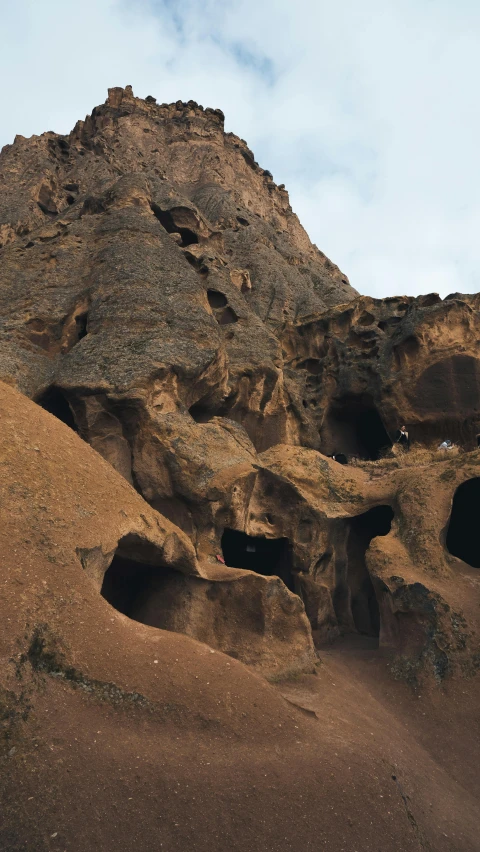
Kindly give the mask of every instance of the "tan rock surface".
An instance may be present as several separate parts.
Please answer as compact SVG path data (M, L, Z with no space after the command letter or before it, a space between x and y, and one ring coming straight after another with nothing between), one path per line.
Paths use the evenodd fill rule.
M477 847L478 743L479 592L477 522L480 507L479 296L378 299L357 296L342 273L309 240L289 205L288 195L255 161L245 142L223 131L223 114L189 102L157 106L152 98L136 99L129 88L110 90L108 100L67 136L19 137L0 153L0 461L2 465L1 752L6 820L0 840L7 849L131 850L320 849L380 849L473 852ZM414 443L410 454L391 446L395 431L404 422ZM447 436L461 446L442 454L433 449ZM326 456L344 453L347 466Z
M100 594L100 575L121 540L124 555L152 562L157 573L174 570L176 578L201 583L202 569L186 536L148 506L126 481L70 430L11 389L1 385L0 457L2 466L2 523L0 527L2 562L0 795L2 802L0 848L7 850L65 848L80 852L161 848L248 852L259 844L269 852L291 849L377 848L379 832L384 846L393 852L430 849L469 852L476 848L476 759L468 737L458 733L475 726L477 681L453 671L441 691L425 682L420 691L389 675L388 662L378 651L338 645L324 652L318 673L272 687L236 660L176 632L147 627L115 611ZM241 629L229 632L244 648L248 643L248 602L261 583L270 588L273 580L238 571L243 577ZM221 592L222 619L235 609L235 601ZM222 590L221 573L234 570L219 566L217 586ZM283 649L273 640L270 653Z

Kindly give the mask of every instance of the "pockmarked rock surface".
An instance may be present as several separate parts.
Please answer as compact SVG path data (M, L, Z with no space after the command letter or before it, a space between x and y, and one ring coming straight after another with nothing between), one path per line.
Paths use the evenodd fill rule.
M480 448L479 296L376 299L358 296L343 273L312 244L289 205L288 194L256 161L246 142L223 130L223 114L191 102L157 105L154 98L137 99L129 88L109 90L108 100L65 136L18 137L0 153L0 463L2 467L2 670L0 684L2 787L7 818L0 841L6 849L138 849L200 850L377 849L380 835L389 850L474 851L477 842L475 733L478 690ZM409 454L394 444L396 429L405 423L412 443ZM449 452L434 451L446 436L459 445Z

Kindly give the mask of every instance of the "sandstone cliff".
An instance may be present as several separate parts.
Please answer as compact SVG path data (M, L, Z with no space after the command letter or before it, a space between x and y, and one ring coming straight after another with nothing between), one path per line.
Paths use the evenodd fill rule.
M135 750L149 749L168 719L169 736L216 749L206 728L224 741L237 737L240 776L225 771L225 751L219 746L213 787L202 769L188 798L194 822L176 835L177 810L168 792L169 849L194 849L256 848L256 830L265 849L313 848L317 833L333 849L351 848L360 826L362 852L372 847L380 825L392 849L475 850L474 804L455 767L460 752L470 780L473 775L469 741L419 754L414 748L403 760L400 779L395 756L404 740L397 705L420 726L407 695L427 694L432 732L451 718L471 722L479 662L477 514L480 507L479 296L376 299L358 296L345 277L309 240L289 204L288 195L257 162L244 141L224 132L222 113L190 102L165 105L135 98L129 88L110 90L107 101L65 136L18 137L0 153L0 387L5 599L2 640L6 665L1 703L5 755L18 748L33 773L38 769L28 744L41 713L66 707L63 749L75 719L111 731L120 718L134 750L126 759L112 736L108 744L119 772L133 773ZM361 701L378 721L379 740L368 759L373 821L361 814L358 795L349 789L342 832L334 822L304 827L299 779L294 816L288 817L264 784L251 831L236 844L231 825L212 838L213 817L202 824L200 802L222 794L222 777L237 793L227 802L240 826L246 823L234 797L247 794L256 749L283 748L308 790L309 814L316 808L316 766L337 757L337 738L346 736L345 766L327 798L338 809L353 753L360 767L372 742L363 743ZM31 830L15 833L21 812L9 803L8 849L48 841L32 817ZM75 849L123 848L124 836L108 823ZM304 676L303 688L281 687L293 710L258 674L275 681ZM392 446L395 430L405 422L413 444L410 455ZM156 826L149 816L138 849L151 849ZM276 766L282 803L288 794L288 769ZM338 682L345 727L339 727L333 687ZM434 452L445 436L460 444L451 453ZM420 797L416 822L403 784ZM155 720L140 748L140 732L150 714ZM269 807L269 833L260 829L262 807ZM182 747L181 764L186 773L194 752ZM12 776L21 791L25 773L15 763ZM82 769L82 797L92 784L90 774ZM59 810L43 804L43 812L58 820ZM347 456L348 466L331 459L333 453ZM283 735L301 746L293 755ZM76 752L76 772L88 747ZM399 731L389 742L393 717ZM53 735L42 723L40 739Z

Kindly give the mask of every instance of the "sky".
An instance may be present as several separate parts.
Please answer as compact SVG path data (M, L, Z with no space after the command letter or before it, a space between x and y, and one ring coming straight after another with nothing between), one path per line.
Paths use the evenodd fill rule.
M0 76L2 80L0 146L12 142L16 133L28 136L50 130L65 134L107 96L107 87L132 85L136 96L154 95L159 103L190 99L225 112L227 129L246 139L261 166L271 171L277 184L285 183L292 205L313 242L339 266L359 292L376 297L480 291L480 95L480 4L474 0L265 0L14 0L0 0Z

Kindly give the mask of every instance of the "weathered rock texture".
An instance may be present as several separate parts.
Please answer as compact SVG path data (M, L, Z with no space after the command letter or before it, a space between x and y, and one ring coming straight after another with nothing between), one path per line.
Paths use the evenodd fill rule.
M62 748L71 747L74 725L111 732L122 718L130 758L113 736L102 756L114 754L113 774L136 772L141 749L177 763L173 744L185 736L193 746L180 745L185 784L197 749L217 754L198 774L182 812L193 814L190 829L179 831L171 790L162 790L171 816L165 842L168 849L309 849L375 848L379 831L389 849L475 850L474 805L449 750L411 751L403 760L423 818L420 828L395 768L407 733L389 741L393 708L377 709L401 681L394 699L409 713L403 689L439 690L465 696L465 709L448 702L435 719L468 718L479 661L477 516L480 505L479 296L375 299L358 296L341 272L311 243L289 206L288 195L255 161L245 142L223 131L223 114L191 103L156 106L153 98L135 99L129 87L110 90L108 100L67 136L19 137L0 154L0 434L4 597L2 655L7 662L0 703L5 748L21 748L29 773L38 771L31 742L37 724L44 744L55 730L38 721L43 712L61 713ZM352 670L337 662L303 693L285 687L287 698L316 720L305 720L242 663L273 680L318 670L317 648L341 647L346 635L372 646L372 664L385 698L361 685L351 693ZM329 800L336 815L355 755L371 800L352 821L346 808L340 832L319 811L310 826L303 809L317 813L317 767L338 757L339 741L348 743L343 770ZM15 793L5 836L7 848L51 848L59 808L41 807L54 821L51 831L18 829L26 771L14 766ZM116 814L72 849L132 849L134 837ZM289 753L288 769L277 769L278 800L256 755L273 747ZM396 428L405 423L416 446L418 465L389 450ZM218 831L201 802L217 803L228 787L225 809L238 822ZM262 792L249 832L240 808L254 776ZM158 847L155 819L145 822L136 849ZM82 795L91 789L84 746L75 753ZM463 449L437 456L422 449L448 436ZM231 772L216 736L238 747ZM398 805L376 785L386 767ZM375 750L361 713L364 700L369 724L382 732ZM335 452L360 461L344 466L327 457ZM470 744L463 743L463 762L470 767ZM112 798L102 792L100 813ZM70 839L76 835L69 804ZM283 808L291 794L294 814Z
M445 635L449 650L467 651L431 600L444 601L440 578L450 572L444 538L454 486L478 471L477 453L453 466L439 465L421 474L419 487L443 498L434 520L423 516L420 497L404 504L417 472L399 471L372 482L368 470L342 468L325 455L338 452L374 460L388 446L399 423L407 423L412 439L423 444L447 435L472 450L480 424L479 297L453 296L442 302L437 296L376 300L357 296L340 271L311 243L289 206L288 194L256 163L245 142L223 131L223 114L192 103L167 105L136 99L129 88L109 90L108 101L65 137L50 133L27 140L19 137L1 152L1 283L0 376L74 429L183 534L198 567L179 574L174 565L158 581L146 575L137 589L133 569L121 546L102 592L114 607L147 624L187 633L270 673L313 665L312 640L300 597L318 641L329 640L347 629L380 637L380 645L412 650L414 667L427 656L438 676L452 665L439 637ZM100 565L97 549L82 557L87 570L93 557L99 592L113 553L106 551ZM439 479L451 471L448 487L438 489ZM117 589L130 584L130 599Z
M324 847L333 851L377 848L378 833L389 852L420 852L429 847L440 852L476 852L478 763L462 730L474 730L476 709L475 678L446 678L441 702L425 688L409 700L410 687L391 678L380 659L355 659L346 672L326 654L317 675L294 680L280 692L239 662L213 649L216 645L245 656L272 673L298 663L308 647L295 595L277 588L282 581L224 568L232 576L208 581L187 536L153 510L117 472L65 426L16 391L0 384L1 617L0 622L0 848L13 852L24 849L126 852L167 848L172 852L264 849L268 852ZM110 605L98 593L112 567L127 577L134 563L134 575L158 589L163 580L169 580L153 618L169 616L173 630L158 630L125 616ZM434 611L439 594L413 589L408 558L400 554L403 579L396 579L396 610L415 618L428 597L434 650L444 622L451 636L450 612ZM399 556L389 547L374 555L375 580L391 583L387 558ZM180 613L187 610L208 646L178 633ZM267 467L282 466L284 480L298 476L298 461L286 454L280 462L273 455ZM472 595L468 580L459 569L455 592L458 600ZM317 506L341 480L327 478ZM372 694L367 683L373 672L377 693ZM308 496L309 482L304 482L301 500Z

